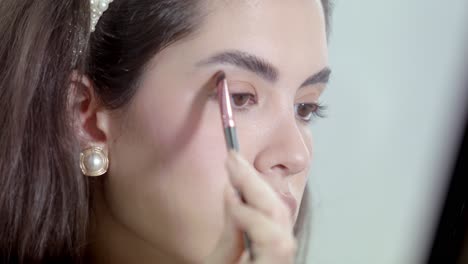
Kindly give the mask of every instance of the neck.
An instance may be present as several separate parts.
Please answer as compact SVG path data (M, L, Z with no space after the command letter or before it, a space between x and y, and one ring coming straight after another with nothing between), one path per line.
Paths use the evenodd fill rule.
M89 257L92 263L100 263L104 264L109 263L116 264L139 263L143 264L150 263L168 263L185 264L189 263L159 249L147 241L140 237L132 230L128 228L116 219L107 205L101 191L96 191L94 197L93 212L91 222L89 245Z

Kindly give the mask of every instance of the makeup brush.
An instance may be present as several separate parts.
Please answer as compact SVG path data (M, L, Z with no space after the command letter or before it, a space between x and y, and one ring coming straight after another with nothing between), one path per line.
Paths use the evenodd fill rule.
M217 73L215 78L218 95L219 102L222 121L227 149L232 150L239 151L239 144L237 136L235 123L233 117L233 113L231 105L231 96L229 92L228 84L225 73L222 71ZM245 248L249 251L250 261L255 259L254 251L253 253L251 240L246 232L244 232L243 236ZM246 203L244 196L238 191L237 191L243 203Z

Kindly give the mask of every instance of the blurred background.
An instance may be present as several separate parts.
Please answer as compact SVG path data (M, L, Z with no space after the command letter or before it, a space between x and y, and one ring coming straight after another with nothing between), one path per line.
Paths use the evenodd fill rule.
M314 137L314 162L309 182L312 192L312 233L308 263L315 264L414 264L423 263L433 234L433 230L447 185L447 172L451 170L453 154L457 144L467 91L463 85L464 77L468 72L464 67L468 49L468 22L468 0L435 1L431 0L393 1L374 0L346 1L335 0L335 4L330 43L330 61L333 72L332 81L321 99L328 107L328 117L317 121L312 126Z

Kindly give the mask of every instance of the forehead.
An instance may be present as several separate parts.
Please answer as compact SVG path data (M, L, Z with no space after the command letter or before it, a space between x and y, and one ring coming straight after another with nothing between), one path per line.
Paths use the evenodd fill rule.
M314 0L213 0L207 2L207 16L197 35L201 46L205 44L205 49L211 52L232 49L245 51L267 59L280 67L283 65L296 66L302 68L306 67L308 73L315 69L320 69L327 64L327 50L325 20L322 6L320 1Z

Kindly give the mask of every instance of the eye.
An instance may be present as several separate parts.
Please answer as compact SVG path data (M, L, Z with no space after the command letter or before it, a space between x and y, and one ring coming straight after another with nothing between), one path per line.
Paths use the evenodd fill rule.
M232 104L234 108L243 108L255 103L255 97L253 94L247 93L233 93L232 95L231 93L232 103Z
M324 117L323 111L325 107L317 103L300 103L295 105L295 112L298 118L302 121L306 122L310 122L313 118L314 117Z

